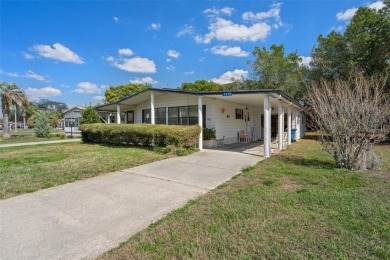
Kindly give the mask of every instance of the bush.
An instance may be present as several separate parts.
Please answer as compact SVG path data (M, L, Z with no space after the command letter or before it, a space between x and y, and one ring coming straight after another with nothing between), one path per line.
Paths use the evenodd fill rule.
M209 128L204 128L203 131L203 140L211 140L216 138L216 133L215 129Z
M48 137L51 132L50 119L48 113L49 112L43 111L39 113L38 112L34 121L34 131L37 137Z
M163 147L173 146L179 148L194 148L197 143L200 132L200 126L184 126L162 125L138 124L100 124L85 124L80 126L79 128L82 132L82 140L86 143L102 143L116 145L152 146ZM161 150L161 148L156 148L157 150Z
M83 109L81 113L82 117L80 120L80 125L85 124L90 124L99 123L101 122L99 114L96 112L95 108L90 105Z

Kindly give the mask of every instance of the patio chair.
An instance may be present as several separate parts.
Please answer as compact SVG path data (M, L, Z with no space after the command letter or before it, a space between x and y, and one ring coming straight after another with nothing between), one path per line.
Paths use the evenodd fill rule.
M241 142L241 140L245 140L243 141L248 142L248 136L245 130L240 130L239 133L239 142Z

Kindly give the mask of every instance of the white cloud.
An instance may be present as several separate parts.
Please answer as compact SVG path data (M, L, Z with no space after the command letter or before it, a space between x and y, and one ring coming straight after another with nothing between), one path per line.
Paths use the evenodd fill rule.
M124 49L119 49L118 52L120 56L132 56L134 54L132 50L128 48L122 48Z
M205 57L202 57L197 60L200 62L201 62L205 61Z
M26 52L22 52L23 55L25 59L30 60L34 59L35 57L31 54Z
M344 12L340 12L336 14L337 20L342 20L344 21L349 20L353 17L355 13L358 9L359 8L351 8L349 9L348 9Z
M204 10L203 13L209 16L215 16L224 15L231 16L234 10L234 8L229 7L225 7L221 9L211 8Z
M29 78L41 81L46 81L46 78L43 76L36 73L31 70L29 70L24 74L13 73L2 71L0 72L3 73L9 76L10 77L27 78Z
M193 26L187 25L188 24L184 25L182 29L176 34L177 37L181 37L187 35L192 35L194 33L194 29Z
M261 12L254 14L256 13L250 12L245 12L242 16L243 19L245 20L252 21L256 21L263 20L269 18L275 18L280 19L281 3L271 4L271 9L265 12Z
M150 25L150 29L154 30L158 31L157 30L161 29L161 24L159 23L153 23Z
M62 92L58 89L48 86L49 87L37 88L27 88L26 93L26 94L30 100L35 101L40 100L38 99L53 97L62 95Z
M119 18L115 16L114 15L113 20L116 24L117 23L119 22Z
M173 58L178 58L180 56L180 52L173 50L168 50L167 53L167 55Z
M237 69L233 71L228 71L223 74L218 78L214 78L210 80L212 81L219 84L225 84L230 83L236 80L241 80L242 78L246 78L248 75L248 71L239 69Z
M240 46L236 47L229 47L225 45L221 45L223 46L216 46L211 48L211 52L214 54L226 56L245 57L249 56L249 52L243 51Z
M172 65L168 65L167 67L166 65L166 70L170 70L168 71L176 69L176 67Z
M105 97L105 96L94 96L93 99L96 100L101 101L106 98Z
M92 94L101 93L101 90L96 84L88 82L80 82L77 89L75 89L75 92L81 94Z
M111 65L125 71L129 72L148 73L155 73L156 71L156 67L155 62L146 58L138 57L133 57L135 58L126 59L128 58L117 61L116 61Z
M142 84L146 84L150 85L158 83L158 82L153 79L154 78L149 77L145 77L143 78L135 78L132 80L130 80L130 83Z
M129 55L134 53L129 49L120 49L117 53L122 54L120 57L116 58L112 56L108 56L106 59L110 64L112 66L117 68L128 72L145 73L155 73L156 71L156 66L153 60L150 60L146 58L140 57L128 58L124 58L123 55Z
M184 72L185 75L192 75L196 72L193 70L192 71Z
M82 64L84 63L83 59L71 50L65 46L59 43L55 43L54 45L53 43L53 48L49 45L36 45L32 47L32 50L37 52L38 54L39 55L43 57L61 61L65 62L69 62L78 64Z
M312 61L312 57L308 56L309 57L304 56L300 56L301 60L302 58L301 65L308 67L310 66L310 62Z
M358 9L358 8L355 7L347 9L344 13L343 11L337 13L336 16L337 20L342 21L347 21L351 19L354 15ZM377 10L381 9L386 5L382 2L384 1L375 1L377 2L370 3L366 5L366 7Z
M167 57L166 62L171 62L173 60L169 58L168 59Z
M254 42L260 40L264 40L270 34L271 26L264 22L256 23L250 26L236 24L231 21L220 18L218 18L210 24L209 28L210 32L203 36L196 36L195 39L198 43L210 43L214 39L222 41L250 41Z
M386 5L382 2L384 1L377 1L372 3L367 5L367 7L368 7L372 9L378 10L383 8Z

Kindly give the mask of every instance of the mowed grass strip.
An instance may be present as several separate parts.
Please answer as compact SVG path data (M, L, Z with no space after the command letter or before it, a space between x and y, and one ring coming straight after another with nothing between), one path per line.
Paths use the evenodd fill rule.
M35 191L40 189L47 188L102 174L119 170L163 159L169 156L158 154L149 149L130 147L116 147L90 144L76 143L64 143L62 144L39 145L7 148L0 148L0 199L4 199L21 194Z
M242 174L215 190L195 200L191 201L185 206L171 213L145 230L137 234L117 248L101 255L100 259L257 259L353 259L357 258L370 259L390 259L390 178L390 145L377 148L384 154L384 169L363 173L344 170L335 168L333 159L322 151L318 142L311 140L301 140L283 152L259 163L255 167L245 169Z

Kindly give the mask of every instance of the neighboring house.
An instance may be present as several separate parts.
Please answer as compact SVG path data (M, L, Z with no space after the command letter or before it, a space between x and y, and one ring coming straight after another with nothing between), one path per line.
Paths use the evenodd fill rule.
M240 91L216 92L204 92L150 88L113 103L97 106L96 109L107 123L144 123L178 125L194 125L198 124L202 127L213 128L216 132L216 136L220 144L228 144L243 141L249 141L264 140L265 156L268 157L270 153L271 137L278 137L279 149L283 149L283 143L290 143L290 130L285 134L285 129L296 129L296 139L303 137L305 133L305 116L303 112L304 107L298 102L282 91L269 89ZM199 149L203 148L202 132L199 138Z
M81 112L83 108L81 107L73 107L67 111L62 114L63 120L62 118L61 125L64 129L65 134L81 134L81 132L78 128L79 126L79 122L80 118L82 118Z

